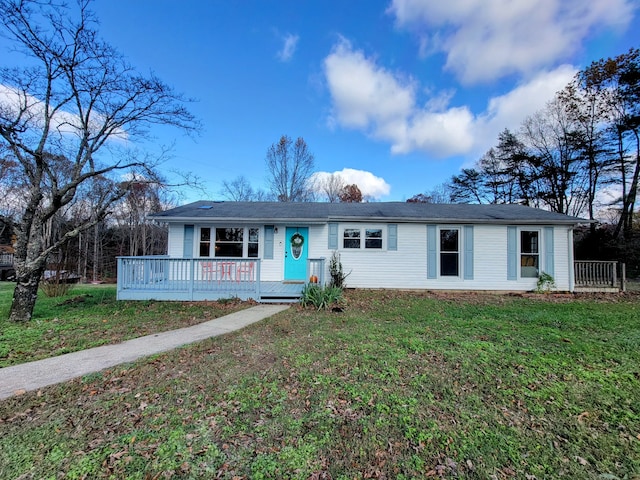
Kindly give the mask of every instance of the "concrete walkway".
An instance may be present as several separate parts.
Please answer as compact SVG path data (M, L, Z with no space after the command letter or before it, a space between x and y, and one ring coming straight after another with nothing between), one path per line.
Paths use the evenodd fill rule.
M132 362L146 356L168 351L178 347L237 330L287 309L287 305L260 305L237 312L199 324L184 328L137 338L119 344L103 346L9 367L0 368L0 400L19 394L63 382L124 363Z

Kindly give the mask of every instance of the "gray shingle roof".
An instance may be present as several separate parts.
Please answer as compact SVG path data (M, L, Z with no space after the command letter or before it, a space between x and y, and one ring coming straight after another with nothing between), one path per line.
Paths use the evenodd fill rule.
M265 223L291 222L322 223L330 221L371 221L385 222L462 223L575 224L588 222L588 220L520 205L509 204L495 205L461 204L437 204L394 202L350 203L316 203L246 202L198 201L149 216L159 221L176 222L206 222L231 221Z

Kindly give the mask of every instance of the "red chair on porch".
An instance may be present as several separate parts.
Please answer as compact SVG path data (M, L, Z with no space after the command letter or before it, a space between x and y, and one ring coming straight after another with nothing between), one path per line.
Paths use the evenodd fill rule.
M217 280L218 284L227 277L230 281L231 277L231 262L201 262L202 274L202 278L207 281Z
M255 262L240 262L237 267L235 276L236 282L244 281L253 282L254 280L254 268Z

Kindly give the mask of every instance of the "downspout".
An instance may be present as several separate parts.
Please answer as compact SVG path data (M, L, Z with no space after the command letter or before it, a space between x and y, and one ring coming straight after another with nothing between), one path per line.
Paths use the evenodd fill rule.
M573 294L575 287L575 277L574 254L574 248L573 235L574 227L572 226L567 230L568 244L568 255L569 263L568 268L569 272L569 291Z

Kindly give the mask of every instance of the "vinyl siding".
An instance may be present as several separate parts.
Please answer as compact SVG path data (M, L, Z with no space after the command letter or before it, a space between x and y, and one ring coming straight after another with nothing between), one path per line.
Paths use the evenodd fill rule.
M375 223L354 223L340 222L338 226L338 250L345 273L349 273L346 282L347 287L360 288L379 288L519 291L533 290L536 286L537 278L520 278L519 266L516 280L507 280L507 225L473 225L473 279L464 279L465 252L463 241L460 246L460 277L440 277L438 267L436 279L427 279L427 229L424 224L397 224L397 250L387 250L387 224ZM296 226L293 224L275 224L273 259L263 259L264 230L261 231L261 242L259 254L261 261L261 280L266 281L282 281L284 274L284 249L286 226ZM567 233L571 227L555 225L553 234L555 279L558 290L569 290L569 241L571 237ZM381 228L383 232L382 249L343 249L343 232L345 228L359 228L364 232L364 228ZM325 225L309 225L308 254L310 258L325 258L325 280L329 279L328 264L333 251L328 245L329 227ZM184 228L183 224L169 224L168 255L181 258L183 251L182 245ZM544 226L518 226L518 232L523 229L539 230L544 243ZM460 228L462 236L464 225L442 223L437 228ZM541 263L545 246L541 244Z
M359 288L445 289L458 290L528 291L536 288L537 278L520 278L519 273L515 281L507 281L507 225L474 225L473 279L463 279L464 251L461 247L460 277L439 277L432 279L427 279L427 263L426 232L424 225L418 224L398 224L398 251L375 251L339 249L343 266L345 272L351 272L346 280L347 286ZM569 290L569 261L564 252L568 251L566 227L556 226L554 230L554 249L555 277L558 290ZM462 227L459 225L440 224L440 228ZM353 224L340 224L340 232L349 227ZM522 229L542 229L538 226L532 227L521 226Z

